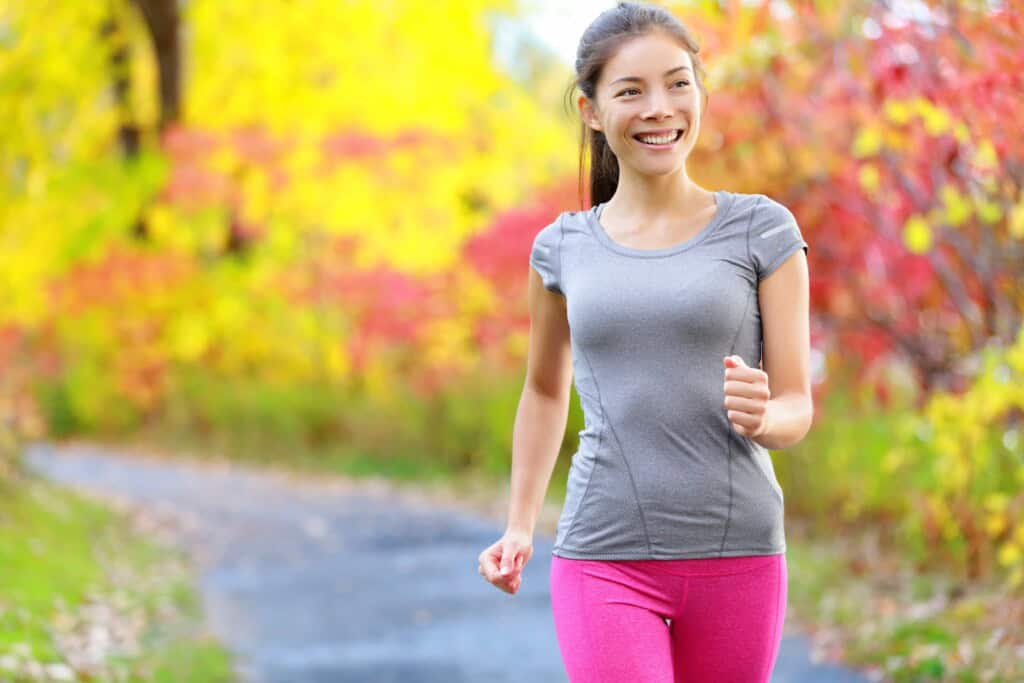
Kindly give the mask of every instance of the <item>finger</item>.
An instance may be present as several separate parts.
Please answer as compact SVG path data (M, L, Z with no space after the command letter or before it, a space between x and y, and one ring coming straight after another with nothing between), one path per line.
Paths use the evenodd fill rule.
M727 414L730 421L735 425L751 430L756 429L760 423L760 419L745 413L730 410Z
M724 375L727 380L733 380L747 382L758 382L766 378L766 373L761 370L744 366L744 367L725 368Z
M766 400L770 397L770 391L767 385L759 382L751 382L732 380L726 381L723 385L723 393L728 396L736 396L755 399L759 398Z
M741 436L745 437L750 438L753 432L744 427L734 424L732 425L734 432Z
M508 576L513 574L516 568L517 560L515 551L507 548L503 554L500 569L500 574L503 576Z
M755 416L759 416L765 412L765 401L758 399L752 399L730 395L725 398L723 405L730 410L735 410Z
M485 577L490 581L493 582L500 577L500 569L498 559L495 555L489 553L484 556L481 562L481 566L483 567Z
M518 568L514 567L510 573L503 575L499 575L497 581L502 587L510 592L514 592L514 590L522 579L522 576Z

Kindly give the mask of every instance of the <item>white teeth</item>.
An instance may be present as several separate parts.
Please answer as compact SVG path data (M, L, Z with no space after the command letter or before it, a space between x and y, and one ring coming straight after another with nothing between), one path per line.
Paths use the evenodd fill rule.
M666 144L674 141L681 132L677 131L671 134L659 136L640 136L639 139L643 142L650 144Z

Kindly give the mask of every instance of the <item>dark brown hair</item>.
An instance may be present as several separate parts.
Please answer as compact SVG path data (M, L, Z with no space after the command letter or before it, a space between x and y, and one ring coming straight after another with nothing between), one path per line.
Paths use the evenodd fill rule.
M702 111L706 110L708 94L704 84L705 76L703 66L698 56L699 45L682 22L668 10L659 6L630 2L619 2L616 7L604 11L585 30L578 45L575 63L575 75L566 92L567 108L571 108L573 91L577 88L591 101L596 101L596 86L604 66L622 44L631 39L658 31L676 39L691 56L697 85L703 95ZM590 175L590 192L592 205L608 201L616 190L619 174L618 161L611 149L603 132L594 130L581 120L578 181L580 205L583 206L584 149L589 145L591 162Z

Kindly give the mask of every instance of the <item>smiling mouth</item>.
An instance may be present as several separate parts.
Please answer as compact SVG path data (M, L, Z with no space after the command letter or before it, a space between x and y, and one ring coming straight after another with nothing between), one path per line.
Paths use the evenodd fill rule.
M658 147L670 145L679 140L683 134L683 129L677 129L672 137L664 136L659 136L655 138L654 136L643 136L649 139L656 139L656 142L650 142L643 139L640 134L634 135L633 138L642 144L654 147Z

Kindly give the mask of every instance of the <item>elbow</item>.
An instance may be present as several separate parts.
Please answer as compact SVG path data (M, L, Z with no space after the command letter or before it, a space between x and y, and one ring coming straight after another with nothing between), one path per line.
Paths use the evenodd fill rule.
M814 412L813 398L809 395L803 395L803 400L801 403L801 407L798 413L797 428L790 442L785 447L790 447L799 444L808 434L813 424Z

